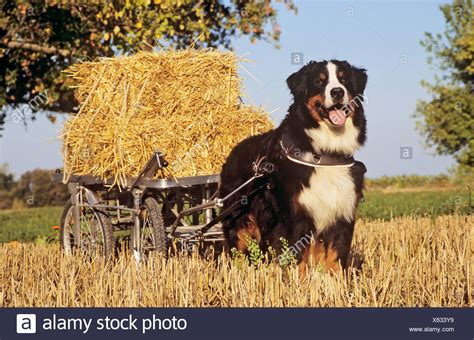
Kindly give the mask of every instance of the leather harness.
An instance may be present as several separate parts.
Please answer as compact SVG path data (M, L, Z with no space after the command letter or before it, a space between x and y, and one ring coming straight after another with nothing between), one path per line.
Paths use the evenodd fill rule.
M280 140L281 152L280 158L285 158L292 162L310 167L317 168L345 167L346 168L352 167L363 174L367 173L367 169L364 163L356 160L352 155L332 154L317 154L307 151L302 152L301 149L297 148L286 133L283 133ZM365 200L363 192L358 200L362 203Z
M282 152L281 158L285 158L295 163L315 168L322 167L351 167L355 165L363 164L362 162L356 161L352 155L346 155L333 153L317 154L307 151L303 151L295 146L288 134L283 133L280 140L280 144ZM364 173L366 170L364 165L364 167Z

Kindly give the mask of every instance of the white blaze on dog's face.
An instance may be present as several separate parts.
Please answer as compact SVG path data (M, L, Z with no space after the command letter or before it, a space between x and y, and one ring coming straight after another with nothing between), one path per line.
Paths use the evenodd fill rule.
M324 93L324 108L328 117L329 122L336 127L342 127L346 123L347 117L351 111L347 109L350 99L348 89L344 86L347 82L347 76L345 71L333 62L328 62L326 66L328 78Z
M348 90L346 88L340 81L338 78L338 72L340 77L343 75L342 71L338 71L337 66L332 62L328 62L326 66L328 75L328 81L325 90L325 100L324 105L326 109L328 109L337 104L347 105L349 102Z

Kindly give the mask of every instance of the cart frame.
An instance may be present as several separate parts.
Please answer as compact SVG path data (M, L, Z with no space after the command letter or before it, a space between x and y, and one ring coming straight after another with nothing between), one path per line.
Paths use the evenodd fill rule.
M174 179L154 179L155 173L168 165L161 152L156 151L136 178L128 178L126 187L122 188L115 186L113 179L104 180L98 177L87 175L73 175L68 178L67 187L71 195L73 223L74 246L78 247L81 243L81 208L88 208L106 213L110 220L114 219L120 221L112 223L114 231L129 229L123 226L129 226L133 252L136 259L139 260L141 256L140 231L141 226L140 213L143 202L146 197L153 197L162 207L162 213L167 212L165 230L169 238L180 240L184 243L209 242L223 242L223 233L219 224L214 224L214 228L209 228L203 233L196 233L205 225L212 221L217 214L217 204L209 204L217 194L220 175L215 175L186 177ZM184 221L186 204L192 208L204 204L204 208L197 210L193 209L188 213L204 212L202 224L194 215L192 224ZM64 177L61 171L57 171L53 176L53 181L62 182ZM120 222L122 212L128 213L128 220ZM112 193L110 200L103 197ZM176 215L171 223L171 214ZM175 227L170 234L171 224ZM124 201L119 196L126 197ZM117 204L110 204L115 200ZM179 217L179 222L175 220Z
M222 198L217 198L220 179L219 175L196 176L173 179L153 179L157 172L168 165L161 151L155 151L137 177L128 179L125 187L121 188L114 184L113 179L103 180L101 178L87 175L81 176L69 176L67 186L71 196L71 206L74 223L72 233L74 237L74 247L81 247L81 209L91 209L107 216L109 222L113 227L113 231L129 229L134 257L138 262L142 256L141 215L144 200L149 199L154 200L161 205L161 213L160 220L162 225L155 225L154 228L161 228L169 240L179 240L183 249L189 249L197 243L205 244L225 241L220 221L241 205L239 199L221 211L225 201L238 194L255 180L272 172L274 168L265 161L265 157L258 158L253 164L254 175L226 196ZM266 186L266 182L251 191L245 191L245 196L250 197ZM63 174L58 170L53 176L53 180L58 182L63 181ZM122 212L128 213L128 218L122 218ZM186 217L191 217L191 221L185 222ZM115 200L116 204L109 204Z

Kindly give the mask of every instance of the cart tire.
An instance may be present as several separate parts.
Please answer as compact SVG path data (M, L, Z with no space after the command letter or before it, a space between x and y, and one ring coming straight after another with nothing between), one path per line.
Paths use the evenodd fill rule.
M161 209L156 199L152 197L147 197L142 205L140 215L140 237L141 253L148 254L151 252L156 253L162 253L166 254L167 250L167 238L164 224L161 212Z
M113 254L114 248L114 242L112 226L108 217L105 213L97 209L86 207L81 207L80 215L81 223L81 238L80 251L92 256L100 255L105 257L109 257ZM71 254L77 242L75 242L73 231L74 220L73 213L73 205L70 199L68 200L62 213L60 227L60 237L61 245L66 253ZM83 230L87 228L89 230Z

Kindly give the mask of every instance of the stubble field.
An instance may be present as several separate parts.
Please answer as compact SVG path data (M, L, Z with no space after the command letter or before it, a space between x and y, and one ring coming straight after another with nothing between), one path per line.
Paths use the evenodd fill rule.
M353 248L352 265L346 273L328 274L313 269L303 280L299 278L297 268L293 266L283 269L276 264L262 264L257 267L241 264L223 255L217 261L205 260L197 256L177 256L166 259L158 256L150 258L138 266L126 252L106 263L102 258L88 259L78 254L67 256L62 253L58 244L24 243L15 242L0 244L0 307L27 306L81 306L166 306L179 307L202 306L265 307L284 306L379 307L446 306L473 306L473 288L472 260L474 245L473 216L456 214L448 216L427 217L413 216L398 217L390 220L361 220L357 222Z

